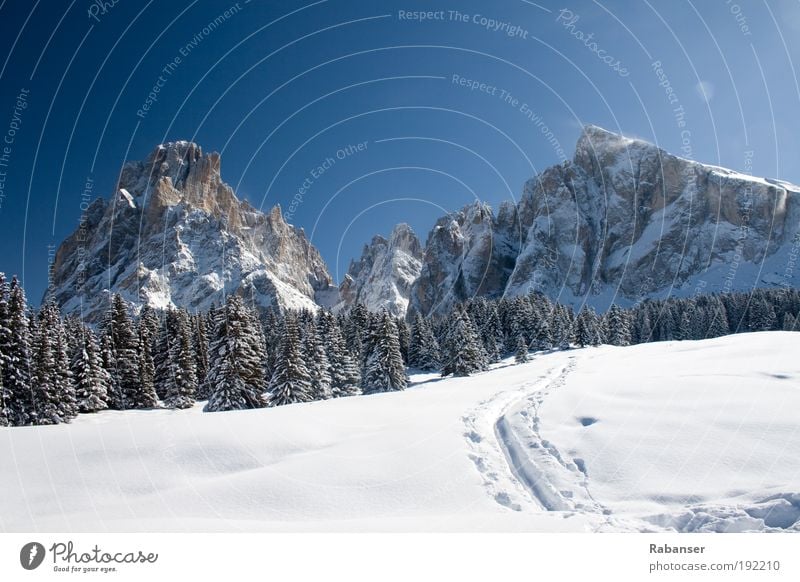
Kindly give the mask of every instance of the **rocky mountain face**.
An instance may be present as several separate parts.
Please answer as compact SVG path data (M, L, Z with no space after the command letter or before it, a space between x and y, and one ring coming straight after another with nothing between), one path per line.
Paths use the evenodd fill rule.
M574 160L548 169L527 182L519 205L503 204L496 215L483 204L472 205L453 215L439 220L428 238L421 276L412 288L412 307L424 313L447 311L453 303L475 295L511 296L537 290L566 303L581 304L585 301L604 311L612 302L628 304L647 297L667 294L687 296L700 292L726 291L773 285L797 285L800 281L795 263L800 245L800 188L781 181L757 178L673 156L644 141L631 139L588 125L578 140Z
M87 211L78 230L60 246L51 274L54 284L49 294L69 312L80 312L95 322L104 310L110 290L121 292L126 299L163 308L173 305L203 310L229 293L237 293L262 306L313 308L320 304L345 310L358 301L375 310L385 307L398 317L408 312L445 313L456 302L478 295L509 296L539 291L568 304L590 304L603 311L613 302L626 305L648 297L738 290L761 286L799 285L800 223L800 188L781 181L757 178L673 156L647 143L587 125L579 138L573 160L550 168L528 181L519 203L502 203L496 213L481 201L437 220L423 247L408 225L398 225L388 239L376 236L350 268L338 291L318 251L308 242L302 230L285 223L278 206L266 215L239 200L221 178L219 154L204 155L196 144L180 142L161 145L144 161L124 165L115 196L110 201L96 200Z
M90 206L77 230L63 242L57 252L51 274L53 283L45 298L56 300L67 313L80 313L90 321L98 321L106 307L110 290L121 293L125 299L135 303L147 303L158 308L177 306L193 309L206 309L213 303L221 304L224 294L236 293L261 306L274 305L293 308L316 307L316 301L335 290L332 279L318 251L307 240L303 231L286 223L278 206L265 215L239 199L220 176L220 156L216 153L206 154L193 142L178 142L160 145L143 162L128 162L122 169L116 193L110 200L98 199Z
M381 236L375 236L370 244L364 246L361 258L357 261L352 261L343 281L340 286L340 302L336 309L345 310L357 303L363 303L368 309L376 311L385 308L394 316L406 316L412 285L419 279L423 258L422 247L418 238L407 224L401 223L395 227L388 240Z

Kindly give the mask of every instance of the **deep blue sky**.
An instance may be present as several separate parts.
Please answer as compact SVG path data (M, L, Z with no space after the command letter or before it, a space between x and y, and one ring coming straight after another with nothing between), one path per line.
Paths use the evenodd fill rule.
M119 1L104 14L89 0L0 0L0 141L18 125L6 166L0 168L0 271L21 275L33 301L37 303L47 283L48 245L56 245L77 226L84 183L91 176L96 194L109 197L124 159L144 159L157 143L185 138L222 153L222 177L255 206L266 209L280 202L285 212L310 170L349 144L367 142L366 150L339 160L314 182L291 220L311 235L338 281L373 233L387 234L397 221L409 222L423 240L437 217L479 198L493 204L518 195L527 177L571 154L582 124L590 123L657 142L661 147L702 161L799 183L800 4L793 0L772 2L604 1L401 1L239 2L237 11L207 35L202 31L235 1ZM136 115L162 71L176 57L182 57L144 119ZM498 88L493 95L453 83L453 74ZM436 21L402 20L400 11L444 11ZM523 103L552 131L564 153L523 113ZM518 29L514 35L485 28L476 14ZM652 62L659 61L677 100L671 105ZM28 107L15 119L16 95L26 89ZM591 49L600 50L628 73L623 77ZM680 127L672 108L683 106L685 127ZM594 34L591 48L576 36ZM503 89L519 101L503 101ZM184 57L179 51L200 38ZM454 9L466 16L466 22L453 17Z

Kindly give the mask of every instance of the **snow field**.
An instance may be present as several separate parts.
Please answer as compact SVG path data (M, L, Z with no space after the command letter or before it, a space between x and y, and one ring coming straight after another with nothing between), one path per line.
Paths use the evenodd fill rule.
M529 364L512 365L513 358L471 377L441 379L435 374L412 374L413 385L405 391L246 411L202 413L202 403L189 410L108 411L79 417L70 425L0 428L0 531L735 531L800 529L800 432L796 414L800 404L800 333L764 332L697 341L656 343L620 348L606 346L535 355Z

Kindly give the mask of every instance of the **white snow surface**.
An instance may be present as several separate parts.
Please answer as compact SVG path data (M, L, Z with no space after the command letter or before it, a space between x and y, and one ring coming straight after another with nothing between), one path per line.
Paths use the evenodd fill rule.
M0 429L0 531L723 531L800 530L800 434L797 411L800 406L800 332L764 332L693 342L656 343L624 348L602 347L535 355L530 363L515 366L509 360L473 377L440 379L434 374L412 374L413 386L404 392L357 397L250 411L203 414L201 404L187 411L111 411L81 416L70 425Z

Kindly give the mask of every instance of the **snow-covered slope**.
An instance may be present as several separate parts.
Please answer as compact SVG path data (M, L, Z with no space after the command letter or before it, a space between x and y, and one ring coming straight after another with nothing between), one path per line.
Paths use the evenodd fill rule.
M240 412L160 411L107 412L79 417L73 425L0 429L0 531L388 530L720 530L798 529L800 514L800 434L795 413L800 405L799 333L764 332L701 341L649 344L626 348L600 347L541 355L525 365L501 364L492 371L456 380L417 375L414 387L402 392Z
M257 305L299 308L316 308L315 298L330 293L332 280L319 253L306 238L303 231L286 223L278 206L266 214L237 199L233 191L221 178L219 153L204 154L197 144L184 141L160 145L144 162L127 162L121 172L116 195L109 201L98 199L91 205L79 227L58 249L52 271L53 285L46 297L52 297L68 312L82 313L89 321L97 321L107 304L109 291L120 292L128 301L147 303L157 308L180 306L192 309L207 309L213 302L222 303L223 293L238 293Z
M411 228L404 222L395 227L388 240L381 236L375 236L369 245L365 245L361 258L357 261L352 261L344 280L340 286L340 302L337 309L346 309L357 303L363 303L370 311L378 311L385 307L393 316L405 316L408 307L411 285L419 278L422 261L422 253L421 244Z

